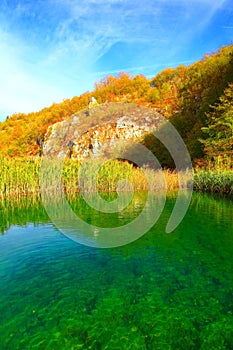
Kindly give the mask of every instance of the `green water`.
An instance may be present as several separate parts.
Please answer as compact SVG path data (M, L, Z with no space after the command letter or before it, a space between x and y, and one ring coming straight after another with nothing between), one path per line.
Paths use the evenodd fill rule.
M85 349L134 350L199 349L204 350L233 349L233 235L232 204L230 200L218 199L205 195L194 194L191 205L185 218L177 229L172 234L166 234L164 230L175 200L174 198L168 199L162 215L154 227L140 239L128 245L117 248L105 249L97 249L77 244L60 233L49 220L41 204L32 200L6 201L1 203L0 218L0 228L3 233L0 237L0 350L55 349ZM134 217L141 209L139 205L118 218L119 225ZM82 206L81 216L88 219L92 213ZM79 199L72 207L76 208L81 204Z

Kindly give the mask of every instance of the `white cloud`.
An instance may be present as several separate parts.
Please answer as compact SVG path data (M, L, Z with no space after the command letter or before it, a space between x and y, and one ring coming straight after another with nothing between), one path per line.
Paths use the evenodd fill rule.
M177 59L176 54L198 33L204 31L220 8L225 5L226 0L146 0L50 0L26 1L18 0L18 5L14 8L12 2L1 2L0 7L0 72L1 76L0 85L1 92L0 99L0 117L15 111L26 112L30 110L35 110L53 102L81 93L92 88L96 76L103 74L116 73L118 66L114 61L115 68L108 70L98 68L98 64L115 44L120 43L138 46L147 47L147 53L152 57L148 60L149 64L143 63L144 52L137 56L130 67L126 61L125 70L135 72L141 69L153 69L164 63L165 65ZM164 53L166 58L158 59L159 55L163 57Z
M62 22L57 28L55 34L58 41L58 48L61 42L63 47L68 51L76 52L78 56L84 56L91 62L96 61L108 51L116 42L135 43L146 43L151 45L155 45L162 40L168 44L175 40L177 35L181 38L187 39L187 33L190 37L197 32L203 30L211 20L214 15L224 4L226 0L176 0L172 2L169 0L160 0L155 2L154 0L141 1L99 0L80 0L79 2L70 0L57 0L56 3L66 8L69 14L68 19ZM177 47L180 44L176 42Z
M39 66L32 64L26 60L26 56L30 52L27 46L23 44L20 40L0 30L0 49L1 53L0 64L0 73L1 77L0 84L0 88L1 92L0 97L0 119L4 119L8 115L17 112L24 112L35 111L46 106L48 104L60 100L64 97L64 91L58 88L52 83L46 80L46 71L41 71Z

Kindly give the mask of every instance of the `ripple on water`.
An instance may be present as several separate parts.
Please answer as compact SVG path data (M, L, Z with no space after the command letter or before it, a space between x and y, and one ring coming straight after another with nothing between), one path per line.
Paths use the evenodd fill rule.
M129 245L112 249L96 249L76 244L58 231L49 222L35 225L31 223L11 227L4 236L0 236L0 349L7 349L107 349L162 349L202 349L233 349L233 240L232 209L228 202L207 196L194 195L190 209L180 226L171 234L165 234L164 229L173 201L167 204L160 220L144 237Z

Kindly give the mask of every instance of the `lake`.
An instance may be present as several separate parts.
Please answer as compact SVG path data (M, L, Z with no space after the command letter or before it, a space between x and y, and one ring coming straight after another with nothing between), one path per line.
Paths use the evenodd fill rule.
M175 196L168 197L162 214L157 222L147 233L137 240L129 244L115 248L99 249L76 243L58 230L49 219L41 203L32 199L2 200L0 209L0 252L0 350L50 349L55 350L67 349L152 350L186 350L195 349L200 350L233 349L233 239L232 200L194 193L189 210L180 225L170 234L165 233L165 228L175 201ZM96 224L115 225L121 226L141 212L140 199L143 205L143 197L138 196L137 206L132 207L123 215L96 217ZM77 198L71 205L86 220L93 219L94 213Z

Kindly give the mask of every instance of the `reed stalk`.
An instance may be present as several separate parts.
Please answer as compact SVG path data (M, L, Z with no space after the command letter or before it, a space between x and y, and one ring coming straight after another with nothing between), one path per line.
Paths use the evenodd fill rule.
M127 162L116 160L105 161L101 160L90 160L82 164L78 161L66 159L63 165L62 174L62 183L64 191L67 195L73 195L81 190L88 192L98 191L103 192L128 191L133 190L134 192L145 191L157 191L161 190L174 191L179 188L177 172L169 170L157 171L147 168L137 168ZM0 197L40 196L39 177L40 164L41 160L38 158L0 158ZM218 169L205 170L196 168L194 172L194 189L201 191L233 195L233 170L216 168ZM187 174L184 172L179 174L184 178L184 183L189 187ZM99 163L99 169L93 180L93 178L96 168Z

